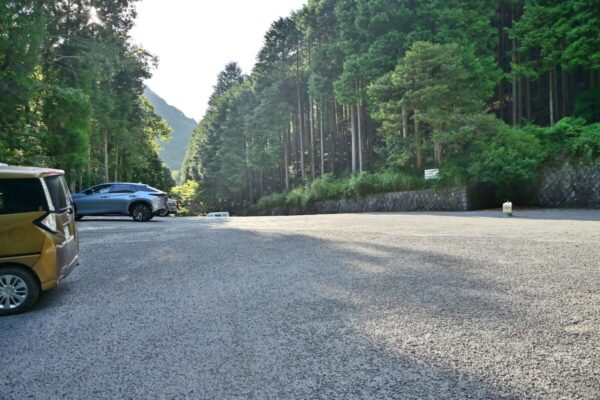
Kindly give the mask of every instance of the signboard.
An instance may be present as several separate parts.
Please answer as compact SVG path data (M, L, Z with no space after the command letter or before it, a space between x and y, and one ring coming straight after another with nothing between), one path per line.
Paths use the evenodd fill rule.
M428 169L430 170L425 170L424 175L425 179L428 180L438 179L439 175L439 169Z

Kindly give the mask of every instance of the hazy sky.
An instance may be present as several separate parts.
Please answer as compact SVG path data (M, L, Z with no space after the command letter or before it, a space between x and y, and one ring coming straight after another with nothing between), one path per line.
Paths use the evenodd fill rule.
M143 0L137 5L138 15L136 26L132 32L132 39L158 57L160 63L153 76L147 83L150 88L171 104L182 110L185 114L197 120L204 114L217 75L229 61L238 61L246 74L250 72L263 41L264 35L274 20L302 7L306 0Z

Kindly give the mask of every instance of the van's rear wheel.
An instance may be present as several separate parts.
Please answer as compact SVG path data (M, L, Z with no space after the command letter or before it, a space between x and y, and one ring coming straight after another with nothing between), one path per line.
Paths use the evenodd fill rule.
M131 216L135 221L142 222L148 221L152 219L153 215L151 207L146 204L142 203L137 203L132 206L131 211Z
M0 269L0 315L12 315L24 312L31 308L36 302L39 296L40 290L39 283L32 273L22 268L14 267L5 267Z

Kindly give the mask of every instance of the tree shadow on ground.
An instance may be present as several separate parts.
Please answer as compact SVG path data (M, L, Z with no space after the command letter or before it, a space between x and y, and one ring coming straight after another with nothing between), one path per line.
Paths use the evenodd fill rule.
M48 395L105 398L124 396L123 388L170 398L305 398L490 399L535 398L539 390L517 381L526 371L511 375L505 368L529 368L525 358L503 359L512 352L511 341L528 341L510 334L524 318L540 323L540 329L545 329L543 316L530 315L526 304L507 304L502 300L514 290L484 272L495 266L468 259L405 246L374 244L359 238L350 241L328 240L307 235L241 230L226 224L197 224L193 218L182 225L161 225L152 233L164 233L155 246L126 246L116 239L108 245L83 244L82 253L86 262L70 277L67 285L45 295L37 312L8 319L1 329L7 348L18 348L20 333L28 332L28 353L35 354L36 364L27 364L22 357L7 355L9 394L23 393L23 381L45 388ZM88 333L93 349L106 349L120 357L112 358L101 351L90 353L89 369L76 368L77 381L67 379L73 372L80 341L74 343L73 328ZM105 380L112 382L101 397L93 390ZM163 228L182 229L193 228L173 237ZM58 347L65 350L57 361L48 352ZM39 327L52 320L51 336ZM122 235L135 239L139 233L128 231ZM97 231L99 238L110 233ZM40 374L45 368L56 372ZM130 362L144 357L144 363ZM158 379L166 385L155 386ZM579 379L595 379L586 375Z

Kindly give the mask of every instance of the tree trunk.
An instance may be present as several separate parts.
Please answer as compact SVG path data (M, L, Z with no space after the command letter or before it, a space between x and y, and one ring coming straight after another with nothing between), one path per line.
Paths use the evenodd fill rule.
M416 164L417 168L422 168L423 164L423 160L422 147L420 129L420 122L418 114L415 110L414 119L415 138L416 144Z
M518 105L517 96L517 77L514 71L511 66L512 80L511 78L512 90L512 124L515 128L518 124L517 109ZM516 40L512 39L511 43L512 51L512 57L513 63L516 63ZM513 14L513 19L512 23L514 24L514 11Z
M261 198L264 197L264 174L262 170L261 170L259 175L260 177L260 196Z
M406 139L408 135L407 131L408 129L408 120L407 109L406 104L402 103L402 136L405 140Z
M118 169L119 165L118 163L119 161L118 146L117 144L115 147L115 162L114 160L115 165L114 178L114 182L118 182Z
M434 139L434 161L436 166L440 166L441 165L442 157L442 145L439 141L438 139ZM437 129L434 131L438 131Z
M305 181L306 179L304 160L303 132L303 118L301 98L300 79L300 70L299 51L297 52L296 69L297 100L298 124L298 133L300 156L300 167L302 176L302 180Z
M286 128L283 133L283 137L284 159L284 177L285 181L284 182L286 191L290 190L289 189L289 176L288 167L289 163L288 156L288 133Z
M352 175L356 174L357 167L356 162L356 152L357 148L355 131L356 133L355 115L355 111L354 107L350 106L351 133L351 157Z
M249 180L248 181L249 197L251 205L252 204L254 203L254 198L253 179L253 174L251 169L248 169Z
M525 79L525 94L526 100L525 98L526 110L526 118L528 122L531 122L531 116L532 118L531 109L531 95L530 80L527 76Z
M436 141L434 145L434 155L436 166L440 166L441 165L442 157L442 153L443 149L441 144L440 143Z
M553 79L552 74L553 76L553 72L552 69L549 73L548 79L549 83L549 98L550 126L554 126L554 90Z
M497 56L498 58L498 64L502 72L505 72L504 59L505 49L505 21L504 19L505 15L504 4L505 3L501 2L499 11L500 17L500 23L498 29L498 35L499 39L498 52ZM500 101L500 119L504 119L505 98L504 97L504 78L502 78L498 85L498 97Z
M361 103L359 98L356 106L357 114L357 127L358 161L358 166L359 172L363 172L363 153L362 146L363 142L362 138L362 134L361 111Z
M104 131L103 134L103 141L104 161L104 183L107 183L109 180L108 149L108 135L106 131Z
M553 100L555 109L554 112L555 115L560 117L559 114L560 107L559 107L558 86L558 74L556 66L556 64L553 68L553 88L554 98Z
M338 131L339 127L338 108L337 104L334 99L332 106L334 111L332 116L333 120L333 128L331 131L331 141L330 139L331 144L330 165L330 173L335 174L336 147L337 138L339 137Z
M316 162L315 151L316 153L315 145L314 122L314 104L311 98L309 104L310 108L309 113L310 133L310 137L311 149L310 148L311 156L311 178L314 182L315 176Z
M91 184L91 164L92 166L91 157L91 146L89 146L88 149L87 171L86 182L86 187L89 187ZM83 185L82 187L79 189L83 189Z
M324 108L322 98L320 103L321 105L320 109L318 109L319 121L319 125L320 147L320 172L322 176L325 172L324 161L324 141L323 118L323 112Z
M517 117L517 122L518 126L521 126L523 119L523 92L524 92L523 88L524 84L522 76L518 78L517 93Z
M567 78L566 73L563 67L561 65L561 79L562 97L562 101L561 105L562 107L562 115L564 118L567 114L568 106L568 99Z

